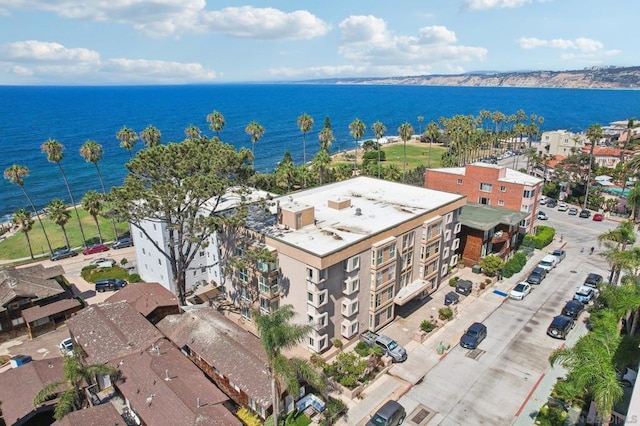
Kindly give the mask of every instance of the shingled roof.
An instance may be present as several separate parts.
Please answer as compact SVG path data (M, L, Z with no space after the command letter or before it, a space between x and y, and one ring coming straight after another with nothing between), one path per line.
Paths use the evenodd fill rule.
M121 379L114 383L146 425L167 425L178 426L207 425L242 426L241 422L222 404L230 399L218 388L186 357L170 342L164 338L159 340L150 348L113 361L109 364L121 371Z
M462 208L462 212L459 218L460 222L464 225L470 228L485 231L489 230L500 224L505 224L514 226L521 222L530 213L510 210L502 208L473 203L468 203Z
M268 408L271 404L270 381L264 366L267 362L266 354L258 338L213 309L203 306L197 306L189 309L181 315L168 315L156 325L162 332L180 348L186 346L190 348L209 364L213 366L262 407Z
M85 361L89 364L102 364L117 358L146 349L154 342L162 337L161 333L137 311L125 301L113 303L106 303L88 306L71 317L67 322L70 334L82 349L86 355Z
M6 310L6 305L17 297L27 297L35 300L48 298L65 292L58 282L51 278L54 276L62 275L62 270L56 268L50 271L44 268L25 268L19 269L11 267L0 267L0 311Z
M59 421L54 422L52 426L75 426L98 425L121 426L126 426L127 424L118 412L113 404L109 403L105 403L80 410L74 411L67 414Z
M111 302L126 301L131 305L139 312L146 317L159 307L167 307L178 306L178 302L175 294L170 291L159 283L154 282L150 283L132 283L121 289L113 295L106 299L106 302Z

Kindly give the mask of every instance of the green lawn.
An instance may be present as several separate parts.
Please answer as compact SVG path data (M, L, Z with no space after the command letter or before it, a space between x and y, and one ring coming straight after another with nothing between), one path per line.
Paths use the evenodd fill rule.
M29 256L29 250L25 236L23 232L18 232L0 243L0 259L16 259ZM49 250L39 223L36 219L32 230L29 235L34 256L49 256ZM61 228L46 217L41 217L53 249L66 247L66 243ZM88 244L99 243L98 232L93 218L80 208L78 210ZM71 210L71 218L65 227L73 250L83 246L82 235L79 228L75 211ZM98 217L104 242L115 241L112 222L106 218ZM125 223L119 223L115 225L120 236L129 231L129 225Z
M441 167L441 160L442 154L448 150L438 145L432 145L431 150L431 155L429 155L429 143L413 143L406 144L407 171L414 169L419 166L429 166L433 168ZM388 166L393 163L402 169L404 157L404 146L402 142L382 146L382 150L386 156L386 161L381 162L383 166ZM333 165L344 163L353 163L353 159L349 160L345 160L343 154L338 154L333 159ZM362 161L361 151L358 152L359 162Z

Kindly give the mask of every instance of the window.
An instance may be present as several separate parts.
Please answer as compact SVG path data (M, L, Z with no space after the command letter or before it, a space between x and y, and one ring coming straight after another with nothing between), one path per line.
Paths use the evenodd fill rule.
M506 192L507 188L506 190L506 186L501 186L500 189L501 192Z
M391 280L395 279L396 273L396 265L394 264L390 266L387 271L387 280Z
M450 224L452 222L453 218L453 213L448 213L450 214L447 214L445 218L445 222L446 224Z
M431 239L441 234L442 223L438 221L438 223L434 225L430 225L428 228L427 237L427 239Z
M394 259L396 255L396 247L395 242L393 245L392 243L389 249L389 257L390 259Z
M535 190L524 190L523 193L523 198L533 198L535 194Z
M457 179L457 185L462 185L463 183L463 179Z
M158 264L161 265L162 265L161 259L159 257L158 259Z
M269 293L269 286L267 280L264 276L259 276L258 280L259 286L259 291L263 293Z
M250 295L248 289L245 287L241 287L240 290L240 296L242 300L249 301L250 299Z
M251 321L251 311L250 307L246 306L242 306L244 307L241 307L241 314L242 318L248 321Z
M492 192L492 185L487 183L481 183L480 186L480 191L487 192Z
M360 280L359 278L356 278L352 279L348 279L342 282L342 290L344 294L349 295L359 290L359 286Z
M201 267L201 273L205 273L206 271L206 267L202 266L204 267Z
M359 256L354 256L350 258L343 261L343 269L347 272L351 272L359 268L359 260L360 260Z
M199 256L202 257L206 256L205 255L205 251L203 250L199 252Z
M268 299L260 297L260 311L266 314L268 314L271 312L270 309L271 307L270 302Z
M444 241L449 241L451 238L451 230L446 230L445 232Z
M383 250L378 250L377 255L377 263L378 265L382 263L383 261Z
M457 223L456 224L454 229L454 233L457 234L461 231L461 226L463 225L459 222Z
M490 205L490 198L483 197L479 197L479 203L485 205Z
M451 248L454 251L458 249L460 244L460 240L461 239L457 238L453 241Z
M241 268L238 272L238 276L239 280L245 283L249 282L248 281L248 270L245 268Z
M498 205L500 206L504 206L505 202L504 204L504 200L498 200Z
M350 316L356 314L358 311L358 301L356 300L352 301L348 300L344 300L342 303L342 314L345 316Z
M242 257L244 254L244 248L239 246L236 246L235 251L235 255L239 257Z

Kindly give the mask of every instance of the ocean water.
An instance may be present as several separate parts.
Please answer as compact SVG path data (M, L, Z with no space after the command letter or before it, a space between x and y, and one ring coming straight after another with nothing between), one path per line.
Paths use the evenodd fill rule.
M500 111L507 115L514 114L520 109L544 117L543 130L564 129L581 131L596 123L605 125L611 122L640 116L640 91L616 90L396 86L276 84L230 85L98 87L0 87L0 166L3 170L15 163L26 166L31 170L24 183L37 208L42 208L56 197L69 201L58 166L48 162L39 146L49 138L58 139L66 148L66 156L62 163L77 202L90 189L101 190L94 165L80 157L79 148L86 140L94 140L103 146L104 156L99 166L108 188L121 184L126 174L125 164L129 159L129 153L120 147L115 134L125 125L139 132L150 124L161 130L163 143L182 141L187 126L196 125L206 136L213 136L205 117L214 110L220 111L226 119L226 125L220 136L222 140L237 147L251 147L250 138L243 130L252 119L257 121L267 130L256 146L256 168L262 172L271 171L287 149L297 163L303 161L302 135L295 122L301 113L311 114L316 124L307 137L307 161L319 148L317 135L328 115L337 139L331 150L336 151L354 147L354 141L347 126L358 116L368 127L364 138L373 138L370 126L379 119L388 129L388 135L394 135L401 124L407 121L419 132L418 115L423 116L422 131L430 121L459 114L478 115L480 110ZM3 178L0 182L0 221L8 220L13 212L29 206L20 188Z

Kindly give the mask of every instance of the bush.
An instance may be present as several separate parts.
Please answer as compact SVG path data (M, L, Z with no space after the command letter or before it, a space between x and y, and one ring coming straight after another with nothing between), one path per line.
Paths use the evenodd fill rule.
M488 255L480 259L479 263L482 269L487 276L492 277L502 270L504 266L504 261L500 257L493 255Z
M439 309L439 319L444 320L450 320L453 316L453 312L450 308L446 307Z
M335 398L329 397L329 398L326 404L326 408L323 414L323 418L320 422L320 426L330 426L336 423L336 420L343 414L347 411L346 405L340 400Z
M249 409L245 408L242 408L236 413L237 417L241 419L245 425L250 426L259 426L262 424L258 416L254 415Z
M550 244L553 240L555 233L555 229L551 227L538 225L537 230L537 235L527 235L524 237L523 244L528 245L533 245L537 249L541 249L545 247Z
M323 369L326 374L334 379L343 386L349 389L354 389L358 385L360 380L364 375L367 368L367 361L361 358L357 353L351 352L341 352L331 364L325 365Z
M521 252L518 252L508 260L505 264L503 268L503 275L505 278L509 278L521 271L526 264L527 258L525 254Z
M363 357L365 357L369 355L371 351L371 349L365 342L359 341L356 345L354 349L355 352L359 355Z
M455 287L460 278L457 276L450 278L449 280L449 284L451 287Z
M143 282L139 274L135 273L128 276L128 282L133 283L139 282Z
M343 343L341 339L337 338L333 338L331 341L334 347L335 346L338 350L342 350L343 346Z
M536 418L535 423L536 425L547 426L552 426L563 425L567 414L565 411L558 407L550 407L545 404L540 410Z
M425 332L428 333L432 331L435 327L435 326L431 321L427 320L423 320L420 325L420 329Z

